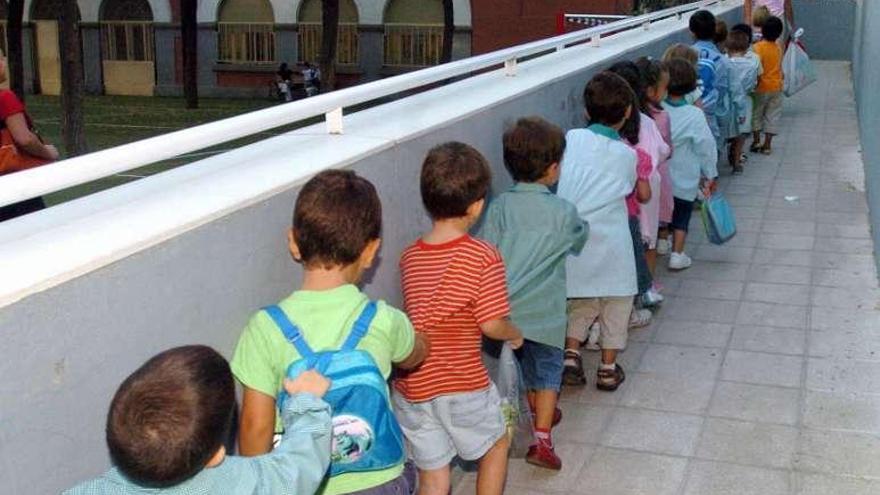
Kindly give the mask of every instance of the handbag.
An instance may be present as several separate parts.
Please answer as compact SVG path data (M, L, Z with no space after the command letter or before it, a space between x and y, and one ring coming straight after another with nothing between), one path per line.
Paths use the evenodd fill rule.
M31 155L19 149L15 143L9 130L5 126L0 131L0 175L3 175L24 170L41 166L51 162L51 160Z
M736 235L736 223L734 214L730 205L720 192L715 192L705 199L701 211L701 217L708 240L714 244L722 244L728 241Z

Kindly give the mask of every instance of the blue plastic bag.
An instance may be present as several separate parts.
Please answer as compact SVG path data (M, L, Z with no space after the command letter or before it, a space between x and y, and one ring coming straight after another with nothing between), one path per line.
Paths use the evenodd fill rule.
M702 220L708 240L714 244L722 244L730 240L736 233L736 220L732 209L730 205L720 192L716 192L704 200L701 212Z

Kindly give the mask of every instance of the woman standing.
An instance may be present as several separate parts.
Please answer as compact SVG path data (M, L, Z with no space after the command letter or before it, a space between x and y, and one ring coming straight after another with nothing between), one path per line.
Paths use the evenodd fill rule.
M57 149L52 145L44 144L41 140L33 131L32 123L21 100L10 90L3 88L0 92L0 132L8 133L18 152L24 154L47 161L55 161L59 156ZM13 204L0 207L0 222L36 211L46 207L41 197L37 197ZM0 51L0 83L5 82L7 78L7 68L5 56Z
M785 42L786 43L794 25L793 7L792 0L744 0L743 11L745 24L752 25L752 18L753 10L761 6L765 6L773 16L783 19L784 29L783 36L780 37L780 41L784 47Z

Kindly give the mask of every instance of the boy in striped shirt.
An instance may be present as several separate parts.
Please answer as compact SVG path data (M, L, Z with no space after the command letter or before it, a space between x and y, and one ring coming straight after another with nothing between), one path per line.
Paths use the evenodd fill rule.
M397 417L410 445L412 458L419 469L420 495L448 494L450 486L450 462L456 455L466 460L480 460L476 492L481 495L501 495L504 486L509 445L498 393L489 378L481 358L481 336L508 341L516 349L524 343L521 333L508 319L510 313L503 260L497 249L487 242L472 237L467 233L481 215L491 180L491 173L485 158L475 149L465 144L452 142L435 147L428 153L421 171L421 193L423 202L433 222L433 228L402 253L400 264L405 308L417 332L426 335L431 343L431 351L420 367L402 374L395 382L394 404Z

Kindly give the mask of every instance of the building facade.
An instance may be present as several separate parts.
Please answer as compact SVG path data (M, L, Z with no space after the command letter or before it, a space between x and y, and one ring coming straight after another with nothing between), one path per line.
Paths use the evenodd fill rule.
M198 0L198 83L201 96L268 96L277 66L284 61L292 66L317 60L321 42L321 0ZM77 0L81 22L85 84L89 94L173 96L182 93L182 47L179 22L179 0ZM439 63L443 37L443 9L441 0L340 0L339 38L337 48L339 85L347 86ZM453 43L453 60L554 34L557 12L618 13L631 11L632 0L453 0L455 28ZM54 95L60 91L60 68L57 18L61 0L25 0L23 40L26 91ZM0 23L4 33L0 47L5 51L5 23ZM6 0L0 0L5 20Z

